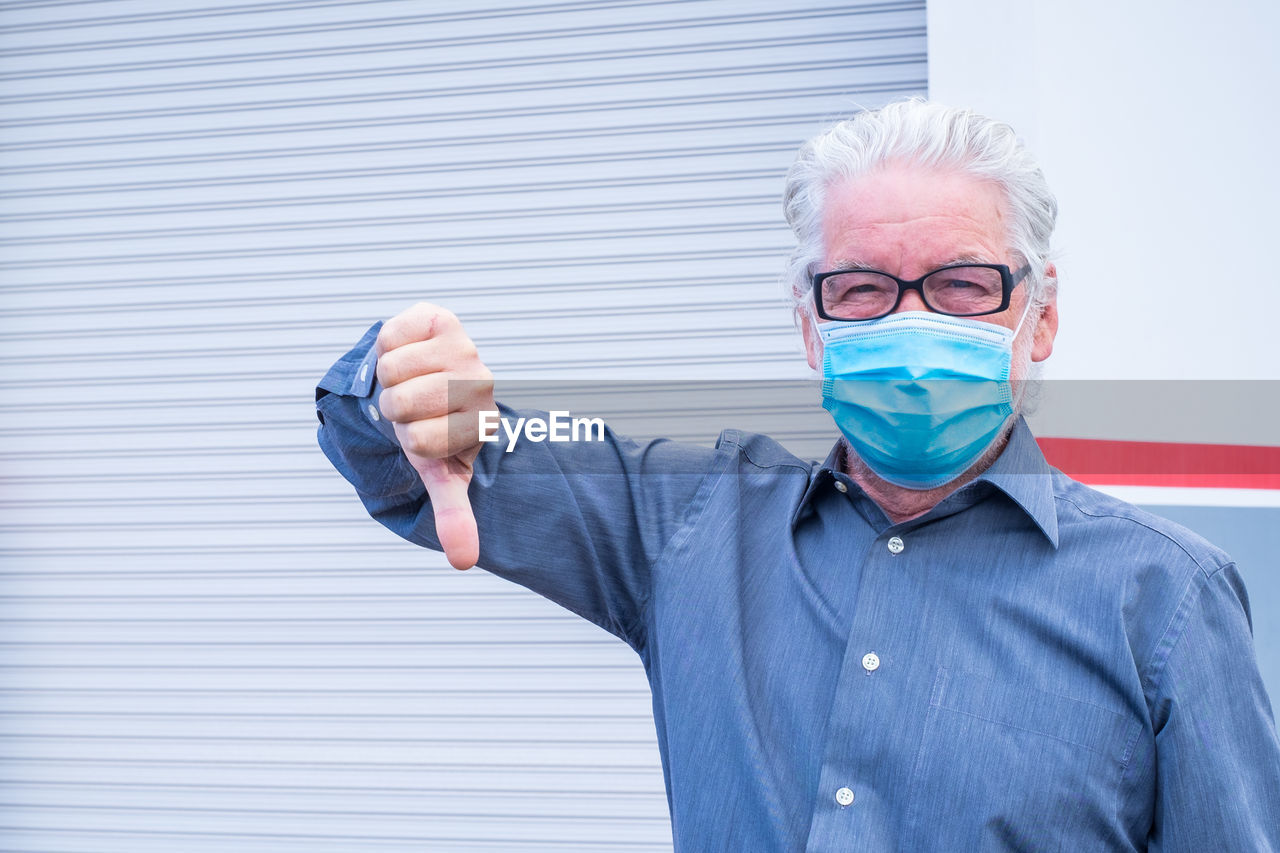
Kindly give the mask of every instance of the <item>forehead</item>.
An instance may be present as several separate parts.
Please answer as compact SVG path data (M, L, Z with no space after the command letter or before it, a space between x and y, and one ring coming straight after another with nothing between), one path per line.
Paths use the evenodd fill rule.
M1007 221L1004 196L998 185L958 171L892 163L866 175L840 180L828 187L823 215L823 233L826 268L867 265L905 276L915 276L933 267L961 260L1003 262L1007 260Z

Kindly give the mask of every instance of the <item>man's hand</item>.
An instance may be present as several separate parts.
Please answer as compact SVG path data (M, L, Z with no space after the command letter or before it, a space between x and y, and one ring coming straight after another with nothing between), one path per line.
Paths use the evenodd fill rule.
M492 375L479 358L476 348L453 313L432 304L420 303L385 322L374 345L378 356L377 375L383 387L379 405L383 416L392 421L400 445L425 484L434 512L437 536L451 565L460 570L472 567L480 558L477 527L467 494L475 459L480 449L479 412L495 410Z

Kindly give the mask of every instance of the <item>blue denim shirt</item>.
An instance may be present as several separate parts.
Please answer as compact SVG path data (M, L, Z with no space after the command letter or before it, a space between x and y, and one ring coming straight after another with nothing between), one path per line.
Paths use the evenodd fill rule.
M662 441L638 444L610 432L603 443L487 445L478 456L470 494L480 530L480 565L552 599L631 644L647 669L677 851L1249 850L1280 850L1280 753L1272 713L1255 663L1246 591L1230 558L1191 532L1085 487L1048 467L1022 422L992 468L921 517L894 525L842 470L839 445L824 464L801 461L767 437L726 430L714 449ZM377 520L410 541L437 548L424 488L370 405L375 328L320 381L320 445Z

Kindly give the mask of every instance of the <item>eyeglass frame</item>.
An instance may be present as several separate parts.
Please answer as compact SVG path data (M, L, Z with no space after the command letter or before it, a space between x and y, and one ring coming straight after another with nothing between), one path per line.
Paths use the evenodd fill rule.
M957 263L937 268L917 279L908 281L879 270L871 269L845 269L816 273L812 277L812 288L816 311L822 319L839 322L864 322L889 316L897 310L905 293L910 290L916 290L923 304L931 311L945 316L962 317L988 316L1008 309L1013 289L1031 272L1031 264L1025 265L1013 273L1007 264ZM930 304L923 288L924 281L937 273L951 269L976 267L996 270L1001 276L1002 298L999 306L987 311L963 314L955 314L939 310ZM826 313L822 303L821 288L822 282L831 277L852 273L873 273L892 280L897 284L898 292L894 304L885 312L874 316L861 318L834 317Z

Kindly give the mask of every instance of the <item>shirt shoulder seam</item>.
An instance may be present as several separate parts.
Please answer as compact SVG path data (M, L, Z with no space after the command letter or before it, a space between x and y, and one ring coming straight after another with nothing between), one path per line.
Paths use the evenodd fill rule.
M638 637L636 628L647 627L653 593L653 579L656 575L656 567L660 565L668 553L691 535L697 519L709 503L710 491L731 460L742 452L737 430L724 430L717 448L716 461L704 475L683 514L675 531L648 565L650 581L647 587L643 601L639 602L634 619L625 627L624 637ZM648 644L648 631L644 630L644 643L637 643L632 646L639 652Z
M1064 495L1055 494L1055 499L1071 505L1080 513L1091 518L1110 519L1127 522L1143 528L1156 535L1174 546L1192 562L1206 579L1211 578L1228 566L1234 563L1229 560L1217 565L1208 564L1202 559L1194 554L1180 541L1166 532L1146 523L1140 519L1116 513L1101 513L1085 509L1076 501Z
M747 447L736 441L738 433L734 430L725 433L734 432L735 444L740 455L751 465L755 468L762 470L781 467L790 467L808 473L813 467L800 461L782 460L766 464L759 462L752 458L750 451Z

